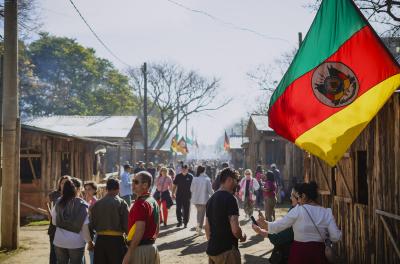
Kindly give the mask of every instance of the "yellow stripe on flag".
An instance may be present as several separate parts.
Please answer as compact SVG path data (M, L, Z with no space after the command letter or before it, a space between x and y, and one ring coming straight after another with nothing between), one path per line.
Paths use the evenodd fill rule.
M383 106L393 93L400 85L400 73L383 81L370 89L358 98L350 105L330 117L304 133L296 139L295 144L326 161L330 166L334 166L342 157L351 144Z

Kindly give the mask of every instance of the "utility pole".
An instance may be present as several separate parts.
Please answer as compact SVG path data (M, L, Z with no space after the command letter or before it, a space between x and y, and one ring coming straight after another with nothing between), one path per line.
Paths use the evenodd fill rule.
M179 139L178 137L179 127L178 123L179 125L179 113L180 107L179 94L177 91L177 99L176 97L177 102L177 106L176 121L177 123L176 128L176 132L175 139L176 137L176 141L177 143ZM175 163L177 163L177 155L178 155L176 151L175 153Z
M185 141L186 149L188 149L188 145L187 141L188 137L188 118L187 114L188 110L188 106L186 109L185 118ZM185 153L185 157L187 160L187 155L189 154Z
M1 247L9 249L14 249L18 248L19 242L19 182L20 178L19 171L19 142L20 138L19 134L18 91L18 46L17 23L17 0L6 0L4 3L4 67L2 116L3 122L3 153L7 153L3 158L2 198L1 207Z
M147 66L146 62L144 62L142 70L143 70L144 82L144 95L143 102L144 110L143 108L144 120L144 161L147 168L148 158L148 122L147 103Z
M241 144L242 152L242 160L243 158L242 166L244 170L245 168L245 157L246 159L245 154L245 149L243 148L244 140L244 122L242 118L241 120L241 129L242 145Z

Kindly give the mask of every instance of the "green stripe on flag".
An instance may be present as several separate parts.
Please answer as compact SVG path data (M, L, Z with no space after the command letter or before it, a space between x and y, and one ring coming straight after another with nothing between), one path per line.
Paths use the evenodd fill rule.
M333 54L354 34L362 28L367 25L366 21L360 14L351 0L324 0L321 5L307 35L293 61L271 98L269 105L271 107L291 83L303 75L316 67Z

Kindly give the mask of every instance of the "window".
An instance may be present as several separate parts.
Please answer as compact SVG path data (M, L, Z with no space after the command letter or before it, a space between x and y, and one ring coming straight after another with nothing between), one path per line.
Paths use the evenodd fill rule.
M32 183L35 178L36 180L41 178L41 159L37 157L31 158L33 157L21 157L20 162L20 175L21 183Z
M367 205L368 203L368 185L367 164L367 152L365 151L357 151L356 153L355 176L356 184L355 182L356 190L356 202Z

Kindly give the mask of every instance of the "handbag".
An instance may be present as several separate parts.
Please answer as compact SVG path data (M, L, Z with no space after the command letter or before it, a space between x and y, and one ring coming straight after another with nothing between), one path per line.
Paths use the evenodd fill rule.
M315 228L324 242L325 246L325 256L330 264L338 263L338 257L334 249L333 248L333 244L331 240L329 238L329 234L327 238L324 238L320 232L318 228L312 218L306 207L302 206L304 208L312 222Z

